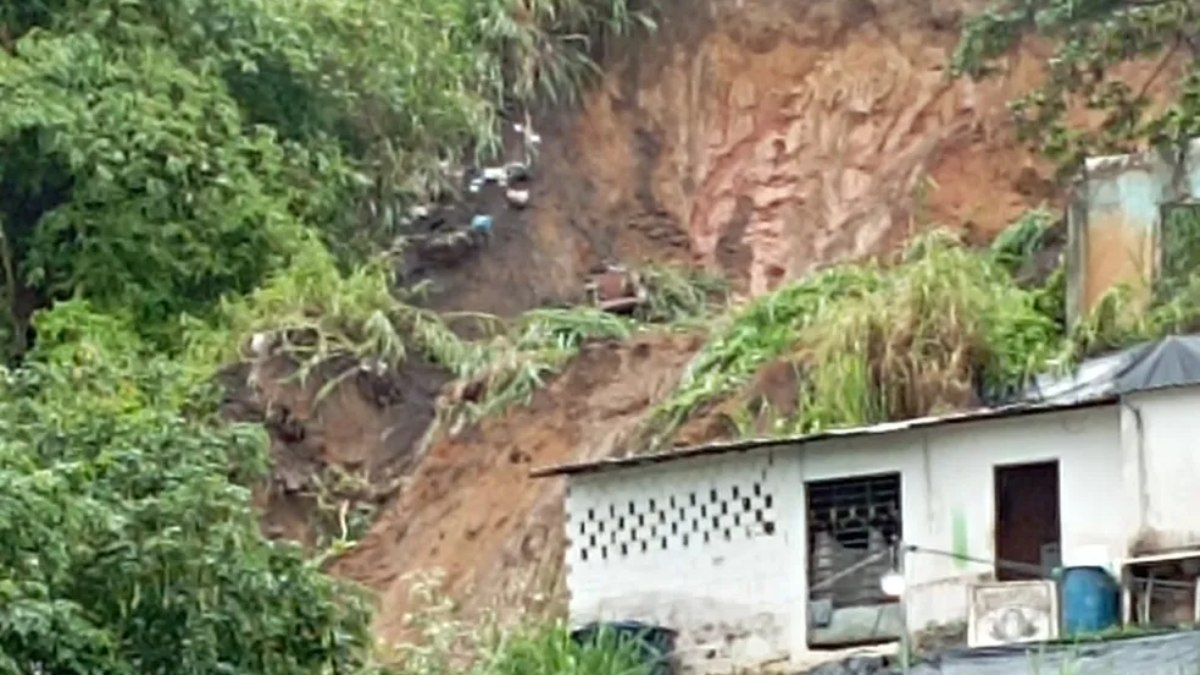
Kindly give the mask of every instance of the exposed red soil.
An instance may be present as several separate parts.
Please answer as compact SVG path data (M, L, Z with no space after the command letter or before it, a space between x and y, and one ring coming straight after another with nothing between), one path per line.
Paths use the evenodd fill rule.
M512 313L547 301L576 297L584 274L603 260L695 263L715 268L755 295L827 263L889 251L920 225L934 221L985 241L1027 208L1059 198L1048 167L1014 141L1005 103L1038 80L1041 54L1027 50L1012 58L1008 74L978 84L950 79L946 65L956 42L963 0L842 0L823 2L708 0L668 9L657 34L614 47L604 78L575 110L560 110L536 118L545 142L535 167L531 206L518 212L481 198L477 206L498 217L495 238L458 264L440 266L434 273L437 307Z
M335 573L363 583L378 593L380 604L376 633L385 640L397 640L403 633L403 618L409 607L410 572L442 570L448 595L462 602L466 611L500 607L515 612L553 610L562 599L561 555L564 545L562 514L563 482L554 479L534 480L527 475L535 467L603 458L621 450L654 402L663 398L675 384L685 365L698 346L698 339L677 335L641 336L626 344L597 344L586 347L578 358L530 403L454 438L445 438L434 444L362 544L332 567Z
M1064 193L1047 165L1015 142L1005 102L1038 82L1046 49L1028 45L1011 58L1006 74L980 84L949 80L946 69L964 11L985 4L968 0L699 0L669 5L658 34L613 47L603 79L577 107L536 116L536 128L545 141L534 169L530 205L522 210L506 207L502 193L488 191L455 210L449 227L462 227L475 211L495 216L493 236L452 259L415 261L412 275L433 280L432 307L513 315L535 306L581 297L585 275L602 261L691 263L715 268L752 295L829 263L886 252L928 222L960 229L973 241L985 242L1028 207L1061 204ZM407 603L407 573L440 568L446 572L450 595L473 609L499 604L515 611L551 609L560 596L562 482L529 480L531 467L601 457L620 449L653 404L666 396L696 347L691 339L660 336L589 348L527 406L435 444L413 469L413 449L427 428L441 374L417 370L391 383L362 381L319 406L312 405L313 387L256 393L289 415L258 411L274 432L277 485L287 486L330 463L365 468L382 484L412 470L370 533L333 571L374 588L380 598L379 633L384 640L398 637ZM729 432L728 407L762 398L787 412L795 405L795 372L782 365L763 371L751 392L684 429L683 440L698 443ZM306 537L311 505L275 491L268 512L268 525L285 536ZM1141 82L1152 67L1130 66L1130 81Z

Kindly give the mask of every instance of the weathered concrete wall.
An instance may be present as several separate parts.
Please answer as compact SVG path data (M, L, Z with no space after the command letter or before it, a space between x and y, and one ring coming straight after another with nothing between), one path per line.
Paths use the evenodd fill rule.
M1088 159L1068 207L1069 245L1068 315L1072 320L1090 312L1105 292L1121 284L1128 285L1141 303L1149 299L1159 264L1159 248L1162 207L1167 204L1200 197L1200 142L1193 142L1186 154L1181 157L1154 151L1133 155L1121 155Z
M1062 550L1064 563L1070 565L1099 546L1119 558L1129 544L1119 413L1113 406L875 436L822 441L801 447L695 460L573 478L568 499L570 613L573 621L640 619L679 629L685 659L700 672L728 672L732 666L753 667L788 658L794 667L810 666L819 659L808 648L805 483L811 481L890 472L901 473L904 539L920 547L986 560L994 557L994 467L1057 459L1060 464ZM993 574L991 565L964 562L942 555L912 554L907 562L908 587L907 620L911 629L965 620L968 583ZM737 500L753 497L752 512L771 495L772 534L730 521ZM610 547L607 559L596 554L605 540ZM717 504L717 524L710 506L701 512L701 504ZM637 541L620 554L621 542Z
M1129 549L1138 553L1160 552L1176 548L1200 546L1200 492L1196 482L1200 472L1200 455L1196 451L1196 415L1200 408L1200 389L1190 387L1140 393L1129 398L1123 407L1122 416L1126 481L1133 496L1127 508L1131 518L1129 526L1136 536Z
M998 466L1056 460L1060 463L1062 561L1068 566L1100 545L1117 557L1123 552L1129 538L1123 523L1123 503L1112 496L1123 494L1119 417L1114 406L1004 420L985 421L925 431L816 444L805 451L802 463L806 480L894 470L902 473L904 540L916 546L987 561L995 558L995 521L994 468ZM967 562L943 555L913 553L907 561L909 626L914 629L966 619L967 584L993 575L992 565Z
M803 514L802 491L797 487L796 454L760 453L671 464L649 470L578 478L571 482L567 499L569 549L567 557L572 622L636 619L679 630L678 648L685 661L699 672L729 672L733 666L756 665L786 658L796 642L795 627L803 627L805 604L803 529L796 529L796 514Z

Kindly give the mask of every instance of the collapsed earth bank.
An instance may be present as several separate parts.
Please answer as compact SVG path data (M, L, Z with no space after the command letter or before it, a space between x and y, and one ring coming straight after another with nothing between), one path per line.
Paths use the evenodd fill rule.
M699 264L721 273L744 295L757 295L827 264L890 251L928 222L960 229L968 241L984 242L1028 208L1060 199L1049 169L1013 139L1005 102L1037 82L1044 54L1029 46L1010 58L1008 72L985 82L953 81L947 67L964 15L979 6L957 0L829 0L799 3L788 0L707 0L666 6L655 33L610 46L602 78L576 106L533 116L542 141L533 171L529 204L517 210L486 190L448 211L461 220L483 209L495 218L490 238L449 258L419 255L404 270L410 279L428 279L433 308L512 315L534 307L578 298L587 273L603 262ZM276 476L263 498L269 532L315 543L314 512L344 531L351 501L318 504L330 473L358 476L371 530L332 569L375 590L381 602L377 625L381 639L400 637L412 572L444 569L450 595L474 609L561 610L562 484L527 477L533 466L600 458L622 450L654 404L667 396L702 341L694 336L660 335L590 346L530 403L452 437L427 435L446 374L419 362L384 378L362 375L317 405L320 384L264 386L244 395L242 415L265 420L272 433Z

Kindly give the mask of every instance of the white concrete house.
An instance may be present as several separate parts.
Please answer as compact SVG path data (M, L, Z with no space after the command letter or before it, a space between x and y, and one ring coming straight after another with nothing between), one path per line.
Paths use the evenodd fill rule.
M970 583L1021 578L997 559L1026 564L1033 571L1060 566L1107 564L1116 570L1133 556L1200 547L1200 356L1194 370L1169 367L1186 347L1200 355L1200 338L1187 337L1151 344L1091 364L1072 380L1049 384L1036 402L796 438L733 443L538 470L536 476L567 476L567 578L572 622L640 619L677 630L681 657L698 672L724 673L776 663L802 668L824 649L896 639L901 630L900 606L910 630L966 620ZM879 581L894 565L890 536L919 549L902 557L907 590L903 606L882 593Z

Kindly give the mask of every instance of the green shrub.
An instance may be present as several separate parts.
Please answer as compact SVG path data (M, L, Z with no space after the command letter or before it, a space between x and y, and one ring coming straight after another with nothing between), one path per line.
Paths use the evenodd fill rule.
M1005 268L991 253L971 251L944 233L935 232L915 240L893 266L865 263L837 266L785 286L754 301L723 324L689 366L674 394L658 407L650 423L651 449L666 443L677 428L700 411L741 391L764 365L783 357L794 359L801 367L800 407L795 418L775 425L779 431L800 432L917 416L970 403L976 394L999 396L1013 391L1062 352L1060 328L1043 310L1039 293L1019 287Z
M297 546L265 541L251 504L250 484L265 472L266 446L261 429L218 424L213 415L215 398L194 389L179 367L144 350L129 328L76 304L62 306L39 317L40 341L21 369L0 371L0 534L6 543L0 550L0 673L120 674L249 672L284 675L364 672L372 660L368 610L363 598L305 561Z

